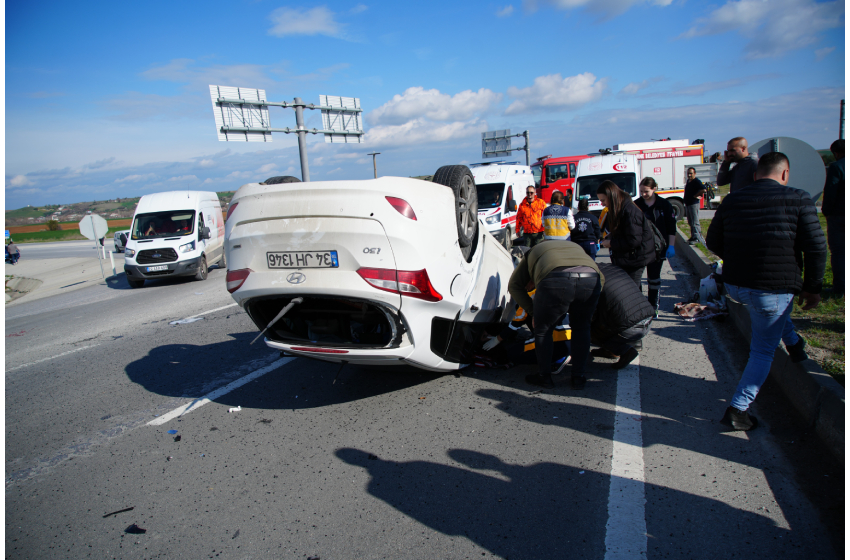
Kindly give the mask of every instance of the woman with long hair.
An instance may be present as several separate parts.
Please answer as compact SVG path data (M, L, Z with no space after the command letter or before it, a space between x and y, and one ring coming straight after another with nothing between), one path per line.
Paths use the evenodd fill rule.
M624 270L640 288L642 275L647 264L655 260L654 240L652 231L640 209L634 204L630 196L609 179L599 185L597 195L600 202L609 209L606 223L611 234L600 242L600 246L610 249L612 263Z

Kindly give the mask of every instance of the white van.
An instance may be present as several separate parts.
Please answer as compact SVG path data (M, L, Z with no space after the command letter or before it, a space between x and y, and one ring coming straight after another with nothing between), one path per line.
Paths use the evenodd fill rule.
M128 283L133 288L142 288L146 279L183 276L193 276L198 280L207 279L208 265L217 263L219 267L225 267L224 242L224 220L218 196L213 192L187 191L175 191L144 195L138 203L125 249L125 260L124 269Z
M535 185L534 178L530 167L516 162L495 161L470 165L478 193L478 213L479 219L496 239L509 250L511 246L511 241L516 233L516 218L518 205L525 195L526 187Z
M603 208L597 197L597 188L604 181L611 180L634 199L638 197L638 188L639 180L638 175L640 171L637 157L633 154L616 153L590 157L579 161L576 176L575 190L576 194L572 202L572 208L577 210L579 198L588 195L589 211L599 214Z

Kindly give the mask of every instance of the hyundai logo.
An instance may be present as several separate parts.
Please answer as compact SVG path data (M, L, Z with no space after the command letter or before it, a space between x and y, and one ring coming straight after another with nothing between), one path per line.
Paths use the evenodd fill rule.
M287 276L286 280L290 283L295 284L300 284L306 281L306 277L303 273L299 272L294 272Z

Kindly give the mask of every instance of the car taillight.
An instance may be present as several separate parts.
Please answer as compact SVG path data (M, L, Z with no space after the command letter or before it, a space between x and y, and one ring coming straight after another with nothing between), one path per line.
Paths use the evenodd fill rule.
M385 291L434 302L442 300L442 296L436 291L431 283L426 270L412 271L399 271L388 269L361 268L356 272L372 286Z
M227 220L238 205L239 203L238 202L231 204L228 209L225 219L226 220Z
M226 288L228 292L232 293L239 289L243 284L251 272L254 272L250 269L241 269L232 271L228 270L226 274Z
M386 196L387 201L401 214L407 218L416 221L417 219L414 212L412 208L407 201L396 197Z

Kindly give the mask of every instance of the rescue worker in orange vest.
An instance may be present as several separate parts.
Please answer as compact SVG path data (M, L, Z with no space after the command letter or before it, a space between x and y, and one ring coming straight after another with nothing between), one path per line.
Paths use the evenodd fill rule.
M544 229L542 219L543 212L546 208L546 203L541 199L537 198L536 194L536 190L534 186L528 186L526 192L526 197L520 205L518 209L517 218L517 232L522 231L525 246L532 247L543 241L543 235Z

